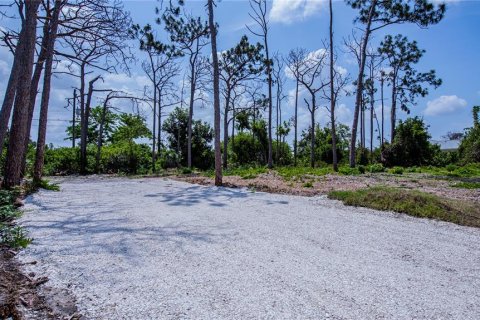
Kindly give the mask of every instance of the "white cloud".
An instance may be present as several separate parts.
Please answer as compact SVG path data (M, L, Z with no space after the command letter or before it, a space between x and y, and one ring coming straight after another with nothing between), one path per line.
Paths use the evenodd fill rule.
M296 21L300 21L319 13L324 4L326 3L325 0L273 0L272 7L269 16L272 22L276 22L281 23L290 24Z
M465 108L467 105L467 101L455 95L451 95L449 96L442 96L432 101L427 102L427 107L424 112L425 115L430 116L434 116L444 114L452 113L458 110Z

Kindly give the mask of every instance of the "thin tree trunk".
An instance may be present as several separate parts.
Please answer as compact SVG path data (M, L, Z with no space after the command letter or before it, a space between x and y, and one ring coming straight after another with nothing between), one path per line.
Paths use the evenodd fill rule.
M265 50L267 62L267 69L268 91L268 98L269 102L268 109L268 166L270 169L273 168L273 161L272 138L272 82L271 67L269 55L268 43L267 38L267 34L265 34L264 38Z
M77 91L78 90L74 89L73 107L72 118L72 148L75 148L76 132L76 109L77 95Z
M102 147L103 139L104 124L106 119L107 107L108 101L108 97L107 97L103 105L101 119L99 126L99 131L97 139L97 145L96 160L95 169L97 174L99 173L100 169L101 151Z
M232 146L232 150L234 147L235 131L235 106L233 103L232 108L232 131L231 138Z
M191 71L190 96L189 110L188 125L187 151L187 164L188 168L192 168L192 134L193 112L196 86L195 69L195 65L196 57L190 64ZM197 47L198 45L198 40L197 41Z
M0 155L2 154L4 145L4 141L6 136L13 106L17 89L18 80L20 75L21 59L22 59L23 49L25 42L24 36L25 32L25 25L23 25L20 33L17 47L15 53L11 71L5 92L4 98L0 112Z
M334 59L333 28L333 13L332 0L330 0L329 3L330 23L329 26L330 48L330 120L331 124L332 146L332 156L333 168L336 173L338 170L338 165L336 141L336 134L335 115L336 99L334 89Z
M19 76L15 102L14 106L12 124L5 168L5 175L3 183L5 188L10 188L20 185L22 177L21 178L23 164L22 163L25 148L24 144L27 131L30 91L31 80L33 71L36 35L37 17L40 0L32 0L25 2L25 37L22 39L25 43L21 51L17 51L15 55L19 55Z
M26 161L29 143L30 143L31 126L32 126L34 112L35 108L36 100L38 93L38 88L41 76L46 58L47 54L47 47L49 43L50 32L52 20L51 18L45 21L43 29L43 34L37 61L35 65L33 76L31 81L30 92L29 106L27 126L27 133L24 144L25 148L24 156L22 160L22 176L25 175L26 167ZM49 2L46 4L49 5ZM49 12L46 14L49 15Z
M311 120L311 148L310 157L311 167L314 168L315 166L315 117L316 103L315 94L312 94L312 101Z
M101 76L97 76L89 82L89 86L85 108L84 114L84 118L82 122L81 135L81 167L80 172L83 176L87 173L86 169L87 165L87 147L88 127L91 107L91 103L93 92L93 88L94 84Z
M392 94L391 113L391 143L393 143L395 135L396 119L396 86L397 85L393 84L392 89Z
M158 119L158 123L157 140L157 150L159 155L161 154L162 144L161 140L162 138L162 95L160 89L158 92L158 116L157 114Z
M156 140L157 112L157 91L155 77L154 75L154 84L153 113L153 118L152 139L152 173L155 173L156 169L155 164L156 160L156 156L155 151L156 153Z
M381 148L383 151L384 141L385 141L384 136L384 79L382 75L381 82Z
M295 124L294 133L294 165L297 166L297 158L298 130L297 126L298 122L298 102L299 86L299 82L297 79L296 84L295 103L295 111L294 120Z
M228 164L228 138L229 140L228 133L228 118L229 100L229 96L228 94L225 102L224 119L224 133L223 146L224 150L223 155L223 168L227 170Z
M377 0L372 0L371 3L364 37L362 42L361 55L358 77L357 78L356 99L355 104L354 117L352 127L352 134L350 146L349 162L351 167L355 167L356 163L356 143L358 123L359 113L360 112L363 89L363 85L365 65L368 41L371 33L371 26L373 17L377 3Z
M213 63L213 83L214 105L214 124L215 138L214 142L215 146L215 186L222 186L222 170L221 159L220 136L220 99L219 76L219 70L217 50L216 37L217 32L214 20L213 0L208 0L209 21L209 25L211 36L212 57Z
M55 42L56 42L57 32L59 21L59 15L62 8L62 0L56 0L53 14L48 35L48 41L46 51L46 57L43 88L40 110L39 128L38 130L37 145L33 175L33 180L37 182L41 180L43 173L44 159L46 139L48 112L50 94L53 63Z

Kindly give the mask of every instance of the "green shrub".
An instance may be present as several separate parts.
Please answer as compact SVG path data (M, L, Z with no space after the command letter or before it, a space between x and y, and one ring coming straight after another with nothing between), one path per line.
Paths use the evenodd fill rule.
M451 187L459 188L468 189L480 189L480 182L460 182L455 184Z
M389 170L389 173L398 175L402 175L404 173L404 169L401 167L394 167Z
M384 172L385 170L384 166L380 163L376 163L369 166L369 172L373 173L377 173Z
M14 226L12 227L4 225L0 225L0 244L3 244L13 248L25 248L31 243L33 239L29 238L26 231L22 227L18 226Z
M450 164L445 167L445 168L448 172L452 172L456 170L458 167L456 165Z
M346 166L339 168L339 173L343 175L356 175L360 174L360 172L358 168L353 168Z
M361 165L358 166L358 172L359 170L360 174L364 174L366 171L366 170L365 166Z

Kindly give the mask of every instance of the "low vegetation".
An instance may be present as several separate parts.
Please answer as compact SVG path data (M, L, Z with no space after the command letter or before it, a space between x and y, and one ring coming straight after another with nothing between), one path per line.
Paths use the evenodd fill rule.
M0 245L5 245L14 248L24 248L33 240L28 237L26 231L22 227L15 225L15 220L21 216L21 212L15 205L15 201L20 193L13 191L0 190Z
M392 211L418 217L425 218L436 219L440 220L468 226L480 227L480 208L471 204L457 200L452 200L438 197L438 196L419 191L387 187L373 187L352 191L333 191L329 193L328 198L342 201L345 205L359 207L365 207L379 210Z

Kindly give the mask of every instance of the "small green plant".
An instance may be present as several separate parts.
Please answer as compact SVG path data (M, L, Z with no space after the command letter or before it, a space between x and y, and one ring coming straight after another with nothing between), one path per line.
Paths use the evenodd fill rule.
M186 168L182 168L181 171L182 174L192 174L193 170L192 172L192 169L185 167Z
M303 187L308 188L313 188L313 183L310 181L306 182L303 184Z
M22 227L18 226L12 226L14 227L4 225L0 225L0 243L1 243L13 248L26 248L34 239L29 238L26 232Z
M43 179L36 183L36 188L39 188L51 191L60 191L60 189L59 185L55 183L51 183L50 181L46 179Z
M445 168L448 172L452 172L458 168L456 165L450 164L445 167Z
M365 166L361 165L358 166L358 172L359 170L360 174L364 174L366 171L366 170Z
M389 170L389 173L398 175L402 175L404 173L404 169L401 167L394 167Z

